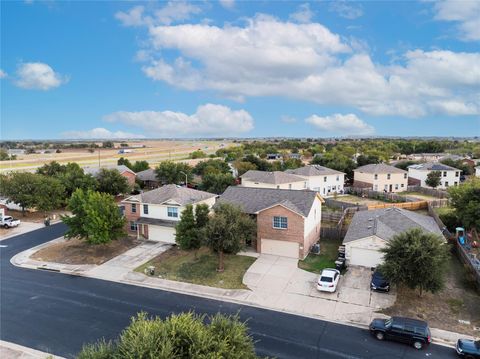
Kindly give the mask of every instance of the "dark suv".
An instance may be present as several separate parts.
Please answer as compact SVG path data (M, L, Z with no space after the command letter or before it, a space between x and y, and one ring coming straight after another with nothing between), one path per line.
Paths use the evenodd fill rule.
M475 340L465 339L459 339L457 342L456 346L456 350L459 356L463 357L467 359L475 359L480 358L480 340L474 341Z
M370 332L379 340L383 340L387 339L405 343L412 345L419 350L431 343L431 334L427 322L419 320L401 317L393 317L389 319L374 319L369 326Z

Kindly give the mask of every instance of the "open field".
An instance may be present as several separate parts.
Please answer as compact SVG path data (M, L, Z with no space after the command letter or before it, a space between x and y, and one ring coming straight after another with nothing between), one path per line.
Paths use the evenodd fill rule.
M94 166L98 166L99 161L103 165L114 165L120 157L128 158L131 162L142 160L147 160L152 167L165 160L186 160L191 152L199 149L208 154L212 154L221 148L230 146L235 144L224 141L214 141L174 140L170 141L164 140L147 140L143 141L127 142L130 147L124 149L129 149L133 152L127 153L119 154L119 143L115 143L116 148L97 149L91 154L88 149L62 149L62 153L30 154L18 155L16 160L0 162L0 172L8 172L14 170L33 170L43 165L52 161L56 161L62 164L70 162L77 162L81 167ZM55 152L54 148L51 152Z

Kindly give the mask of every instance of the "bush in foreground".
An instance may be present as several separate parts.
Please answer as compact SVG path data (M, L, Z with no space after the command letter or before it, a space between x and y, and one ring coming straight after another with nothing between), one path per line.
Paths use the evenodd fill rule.
M247 332L247 326L239 320L238 316L228 316L220 314L210 317L188 313L173 315L163 320L157 317L149 319L145 313L140 313L131 319L131 323L120 335L118 339L112 342L100 341L95 344L85 345L77 359L99 359L154 358L158 359L217 358L245 359L257 358L254 348L254 342Z

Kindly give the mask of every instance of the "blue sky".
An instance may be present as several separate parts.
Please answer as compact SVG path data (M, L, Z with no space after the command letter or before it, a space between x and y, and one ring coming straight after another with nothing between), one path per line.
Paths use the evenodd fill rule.
M111 138L132 137L162 138L175 137L242 137L287 136L316 137L376 135L402 136L480 136L480 2L443 0L437 2L321 1L317 2L255 1L83 2L37 1L1 2L1 139Z

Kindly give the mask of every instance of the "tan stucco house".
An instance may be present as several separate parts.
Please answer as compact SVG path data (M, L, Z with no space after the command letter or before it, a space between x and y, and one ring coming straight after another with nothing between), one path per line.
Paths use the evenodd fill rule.
M241 186L245 187L260 188L283 189L290 189L294 190L307 189L308 181L302 177L280 171L266 171L250 170L240 176L241 180Z
M415 213L415 212L393 207L391 208L357 212L353 217L343 241L343 245L345 245L345 252L348 265L353 265L369 267L375 267L383 262L383 254L379 251L385 247L388 241L397 234L404 232L413 228L419 228L425 231L437 234L441 236L442 233L435 221L432 217Z
M399 192L407 190L408 182L408 172L393 166L381 163L383 164L370 164L356 168L354 171L354 180L353 187L367 188L375 191L384 192Z
M323 200L317 192L308 190L303 191L263 188L256 188L237 186L231 186L220 196L219 201L236 204L242 208L244 212L254 216L257 222L257 237L251 245L257 252L262 253L302 259L306 257L314 243L320 239L321 209Z
M214 194L206 192L170 184L144 193L126 198L122 203L124 214L127 220L127 228L128 233L137 237L137 238L170 243L175 243L175 227L179 220L186 205L190 204L194 206L201 204L206 204L212 209L218 196Z

